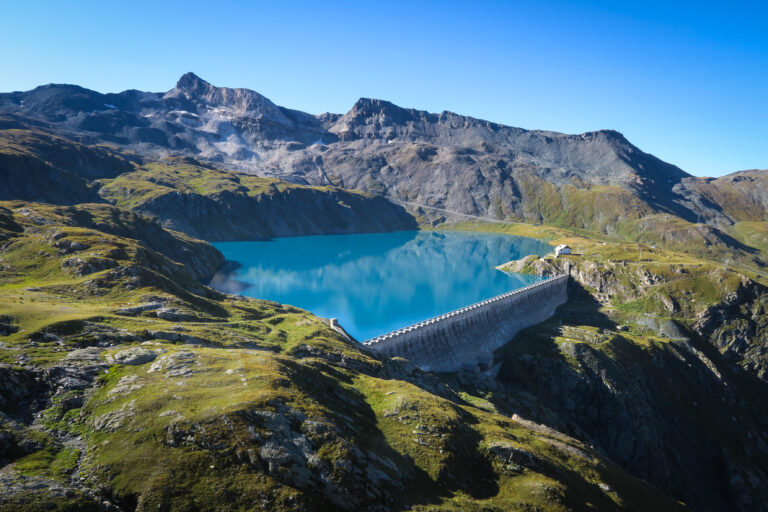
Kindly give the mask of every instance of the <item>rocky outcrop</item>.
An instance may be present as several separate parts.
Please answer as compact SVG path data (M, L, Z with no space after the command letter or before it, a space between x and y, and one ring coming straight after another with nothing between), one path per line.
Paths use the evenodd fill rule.
M768 316L765 311L768 306L768 288L745 278L743 284L727 295L723 301L708 307L697 315L691 325L693 331L714 344L722 354L762 380L768 381L768 358L766 354L768 342Z
M728 274L732 277L727 284L724 277L714 277L714 286L722 287L719 296L710 302L693 302L693 290L675 290L672 286L676 281L705 279L697 274L697 266L674 265L664 268L665 273L654 273L654 266L626 262L571 258L541 258L531 256L509 264L505 268L512 271L527 271L542 275L555 275L562 272L571 276L575 282L589 290L593 297L604 304L611 305L645 298L656 304L657 314L672 318L715 346L722 354L745 370L763 380L768 379L768 321L764 313L768 305L768 288L740 274ZM643 319L656 330L672 337L679 331L669 320Z
M711 359L691 341L673 341L645 350L616 334L595 342L589 330L580 331L574 319L563 319L562 333L556 350L526 349L506 351L499 376L501 386L495 393L511 392L519 410L532 415L535 420L589 441L616 463L700 511L763 510L768 488L768 473L762 463L768 454L768 440L763 433L765 422L758 411L739 397L738 392L753 392L748 384L729 374L721 358ZM753 404L764 404L765 394L763 390L749 400ZM726 418L715 411L729 410ZM746 437L748 446L741 444Z
M141 365L152 361L157 357L157 353L151 350L136 347L122 350L114 354L113 359L115 363L127 365Z
M161 225L135 213L107 205L88 205L86 206L60 207L54 210L68 225L93 229L120 237L127 237L137 240L148 249L164 255L170 259L184 265L187 271L200 280L207 280L225 263L222 254L208 243L166 230ZM113 267L115 263L96 258L81 262L73 261L67 265L78 268L86 266L88 270L80 270L81 275ZM68 243L66 251L71 251L72 243L78 243L57 239L55 244ZM151 259L151 255L145 254L146 258Z
M161 195L137 206L135 210L156 218L165 227L186 233L193 237L213 241L267 239L273 237L324 234L356 233L416 229L417 224L413 217L402 208L379 196L357 194L338 189L319 189L308 187L292 187L272 194L250 195L245 192L222 192L209 195L169 193Z

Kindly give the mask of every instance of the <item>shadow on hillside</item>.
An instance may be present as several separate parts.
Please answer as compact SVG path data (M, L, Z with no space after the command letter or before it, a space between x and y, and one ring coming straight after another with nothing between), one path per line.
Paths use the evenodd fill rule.
M601 311L601 305L584 287L571 278L568 283L568 301L557 309L554 315L546 321L522 330L507 344L494 352L494 364L497 369L496 381L503 386L513 383L515 387L522 390L535 389L541 385L536 378L531 378L527 367L539 365L543 371L550 367L557 367L557 371L566 371L565 380L576 380L578 376L554 341L555 337L563 335L573 326L585 326L594 328L598 339L605 330L615 332L618 327L617 323ZM537 418L536 411L528 404L509 401L504 393L492 393L488 400L507 416L517 412L523 416ZM483 396L494 390L489 388L488 379L458 378L456 374L445 374L451 385L475 396ZM571 424L572 428L563 431L573 435L583 434L582 430ZM569 401L569 396L552 397L561 402ZM540 422L546 418L538 418Z
M613 330L617 328L617 324L600 310L602 306L589 291L588 291L579 283L571 278L568 282L568 301L559 307L554 317L558 319L564 324L577 323L603 329L609 329Z
M461 419L451 424L446 449L450 452L446 460L439 456L422 458L433 448L423 445L411 431L423 422L429 428L428 415L421 417L419 410L408 404L406 395L400 411L391 411L378 418L365 394L350 386L350 380L332 367L323 365L323 372L310 370L300 363L288 360L282 362L290 371L289 379L316 407L320 406L325 415L330 415L340 432L354 444L354 448L366 455L367 461L357 460L353 449L348 456L353 467L366 462L366 466L357 468L363 471L365 481L372 481L370 475L385 473L389 480L375 480L388 490L387 506L393 509L403 509L411 505L436 505L459 491L478 499L490 498L499 492L492 465L478 452L482 436L469 426L477 422L476 418L462 409L452 406ZM398 438L421 460L417 462L402 446L400 450L391 444L379 426L382 421L392 423L391 437ZM433 464L441 464L435 480L423 469ZM438 442L439 437L425 436L429 443ZM367 495L363 489L355 489L358 495ZM342 386L337 377L348 384ZM380 502L374 499L369 505ZM424 448L414 446L420 443Z
M768 483L768 464L753 455L761 451L747 432L764 430L768 426L763 413L768 395L765 383L735 367L710 344L687 331L683 331L687 338L673 339L658 335L639 335L617 331L615 322L600 311L600 306L585 290L574 283L569 292L570 300L548 321L523 331L496 354L501 366L497 379L501 389L496 389L489 400L504 414L518 413L522 417L547 425L590 444L627 471L697 510L728 510L734 508L728 475L721 469L735 460L748 461L747 466ZM740 396L750 396L747 404Z
M452 425L448 445L449 455L438 476L438 482L451 492L460 491L476 499L487 499L495 496L500 492L493 467L489 460L481 454L479 450L483 437L478 431L472 428L479 421L471 414L458 406L451 406L461 419Z

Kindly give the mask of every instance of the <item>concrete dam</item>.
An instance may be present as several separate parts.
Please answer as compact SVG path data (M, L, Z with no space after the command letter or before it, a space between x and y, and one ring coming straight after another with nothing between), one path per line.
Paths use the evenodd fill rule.
M568 277L564 274L462 308L373 338L363 342L369 349L390 357L403 357L425 370L438 371L456 371L466 365L491 364L493 351L508 343L520 330L545 321L553 315L557 307L566 302Z

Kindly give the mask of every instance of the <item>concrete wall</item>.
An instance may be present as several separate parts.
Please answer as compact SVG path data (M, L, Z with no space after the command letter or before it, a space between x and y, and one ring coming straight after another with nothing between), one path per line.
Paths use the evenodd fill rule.
M474 366L480 363L491 363L493 351L509 341L522 329L542 322L552 316L558 306L566 302L568 275L561 275L460 309L368 340L364 343L367 347L390 357L399 356L407 359L425 370L442 371L455 371L466 365Z

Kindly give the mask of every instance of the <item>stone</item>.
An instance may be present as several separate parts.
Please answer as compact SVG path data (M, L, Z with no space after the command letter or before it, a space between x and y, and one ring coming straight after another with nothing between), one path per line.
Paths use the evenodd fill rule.
M161 373L166 377L175 377L184 376L192 373L192 366L195 361L195 354L189 351L183 350L168 354L163 356L153 363L147 373L152 373L157 372Z
M164 302L151 302L133 306L115 309L115 314L126 316L135 316L143 312L148 311L160 309L164 306Z
M127 420L134 416L135 399L125 404L119 409L106 413L93 419L93 427L98 431L114 431L123 426Z
M96 347L88 347L81 349L77 349L70 352L65 356L65 359L70 360L74 360L88 362L100 362L100 355L103 349Z
M527 451L520 448L513 447L512 445L505 443L491 443L488 447L488 452L494 456L502 462L512 466L520 466L532 469L542 466L539 459L534 455Z
M143 384L139 382L139 377L135 374L123 376L118 382L108 393L109 396L121 395L129 393L137 390L142 388Z
M163 307L156 312L157 317L165 320L172 321L183 321L192 319L193 318L189 315L179 311L175 308Z
M125 349L118 352L113 355L114 361L119 364L132 365L141 365L153 361L157 356L156 352L146 349L138 347L133 347L131 348Z

